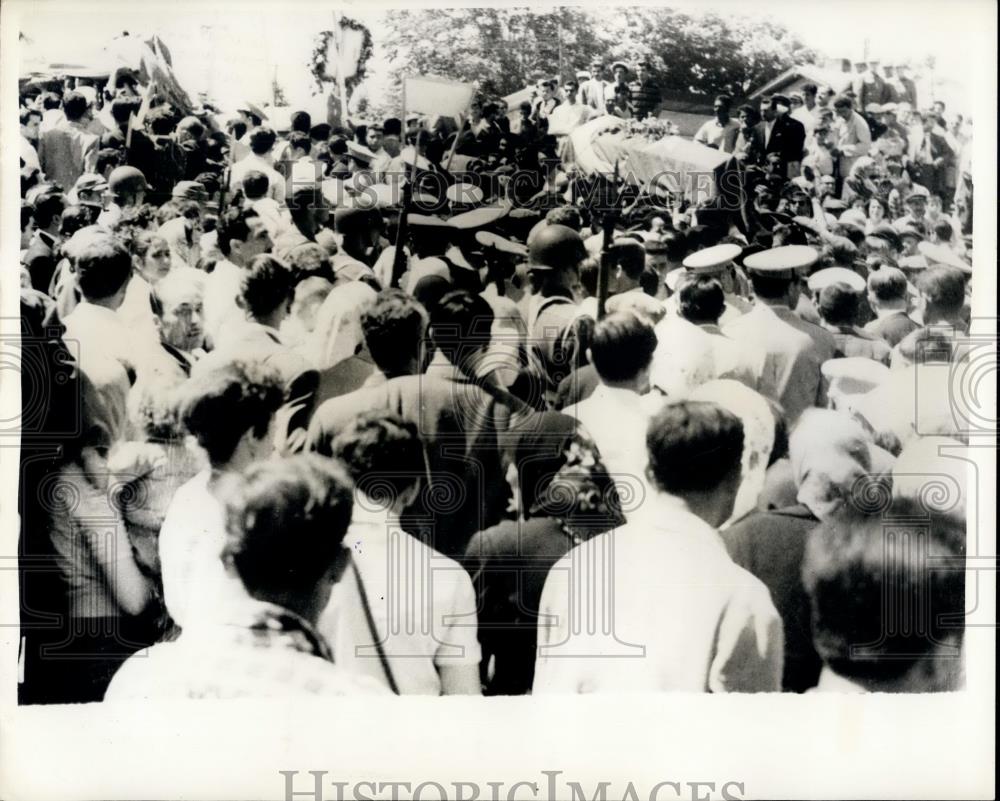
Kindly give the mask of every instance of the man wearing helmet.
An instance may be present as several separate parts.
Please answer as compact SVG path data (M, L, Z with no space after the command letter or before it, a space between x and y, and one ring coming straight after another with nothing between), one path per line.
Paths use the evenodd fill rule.
M528 298L527 313L529 360L533 371L540 380L546 397L553 398L561 380L567 376L576 365L578 355L572 334L574 321L579 315L577 300L580 289L580 265L588 256L581 237L577 232L566 226L550 224L539 230L529 243L529 277L532 293Z

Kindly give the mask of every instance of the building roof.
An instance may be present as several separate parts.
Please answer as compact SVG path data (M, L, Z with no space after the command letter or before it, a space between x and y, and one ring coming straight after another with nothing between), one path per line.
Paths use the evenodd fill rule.
M812 65L798 65L787 70L766 84L758 88L748 95L748 99L757 99L761 97L781 90L798 81L803 81L815 83L819 86L829 86L837 92L845 90L850 84L852 79L849 73L826 69Z

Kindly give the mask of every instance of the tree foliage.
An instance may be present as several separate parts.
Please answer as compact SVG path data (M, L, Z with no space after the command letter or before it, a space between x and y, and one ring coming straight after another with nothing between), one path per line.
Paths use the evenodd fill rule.
M501 96L520 90L541 75L567 79L598 55L608 63L619 59L631 64L640 56L649 59L664 91L704 97L728 89L739 95L746 94L796 63L805 63L814 57L786 27L774 20L713 13L693 13L661 8L618 7L599 10L561 7L537 10L501 8L389 10L374 37L388 59L395 94L389 103L398 105L400 80L407 74L433 75L465 81L478 81L483 94Z

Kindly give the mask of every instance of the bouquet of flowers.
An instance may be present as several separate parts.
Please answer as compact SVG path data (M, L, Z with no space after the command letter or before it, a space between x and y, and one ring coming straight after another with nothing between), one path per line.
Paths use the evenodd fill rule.
M676 125L669 121L650 117L641 120L631 119L627 121L626 133L629 138L640 137L652 141L658 141L668 136L679 135L680 131Z

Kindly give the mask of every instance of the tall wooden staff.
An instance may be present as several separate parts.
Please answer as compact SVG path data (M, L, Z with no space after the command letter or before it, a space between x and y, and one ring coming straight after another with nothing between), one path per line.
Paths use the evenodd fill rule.
M409 181L403 186L403 195L402 206L396 232L395 247L391 278L391 287L398 287L400 278L406 269L406 255L404 249L407 238L408 223L407 219L412 203L413 188L416 182L417 166L419 158L419 147L423 133L422 129L417 132L414 148L414 158Z
M613 174L614 198L602 219L603 237L601 258L598 273L598 302L597 309L598 319L602 319L606 313L606 304L608 296L608 286L610 273L614 266L613 261L612 249L615 227L617 222L620 193L618 188L619 170L619 161L616 159Z

